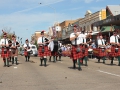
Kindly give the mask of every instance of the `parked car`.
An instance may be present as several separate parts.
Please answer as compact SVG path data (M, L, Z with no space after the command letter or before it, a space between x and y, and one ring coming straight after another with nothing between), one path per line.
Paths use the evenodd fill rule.
M34 56L38 56L38 51L36 45L33 45L31 46L32 54L30 55Z
M21 50L20 53L21 56L25 55L24 54L24 50Z

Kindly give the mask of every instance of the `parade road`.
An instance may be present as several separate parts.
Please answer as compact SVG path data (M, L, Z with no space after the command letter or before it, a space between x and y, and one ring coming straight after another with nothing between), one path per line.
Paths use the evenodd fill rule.
M111 66L110 64L110 60L106 60L106 64L101 63L97 63L97 60L93 59L89 59L88 64L88 66L86 66L82 65L82 71L80 71L77 69L72 69L72 60L68 57L62 57L62 61L57 61L56 63L50 62L47 59L47 67L41 66L39 66L40 62L39 57L31 57L30 61L29 62L25 62L25 60L24 56L19 56L18 59L19 64L17 65L11 65L11 63L10 62L10 67L3 67L3 62L1 58L0 59L0 90L120 90L120 66L116 66L118 65L118 61L116 60L114 61L114 65Z

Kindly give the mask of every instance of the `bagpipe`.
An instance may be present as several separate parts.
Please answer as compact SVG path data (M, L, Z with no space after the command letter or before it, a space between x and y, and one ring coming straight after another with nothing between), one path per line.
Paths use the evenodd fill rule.
M12 42L11 46L11 50L12 54L15 54L16 52L16 50L19 44L18 42Z
M45 46L47 46L49 44L49 40L46 38L45 37L43 41L45 41L45 44L39 44L38 47L40 48L42 49L40 49L43 54L45 51L44 45Z

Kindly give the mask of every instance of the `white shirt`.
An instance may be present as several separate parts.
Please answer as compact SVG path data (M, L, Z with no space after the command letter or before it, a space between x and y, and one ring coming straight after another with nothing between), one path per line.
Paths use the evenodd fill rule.
M13 47L15 43L15 47L16 45L17 40L14 44L14 41L12 41L12 45Z
M49 47L52 52L54 48L54 42L52 40L48 45L48 49Z
M43 37L43 42L42 41L42 37L39 37L37 41L37 44L42 43L44 43L45 41L45 37Z
M76 44L78 45L82 43L82 41L80 37L80 33L78 37L77 36ZM76 34L72 33L70 34L70 38L75 37L75 35ZM71 42L74 46L75 44L75 40L72 40Z
M1 39L0 44L1 46L1 44L5 44L5 39ZM6 38L6 45L8 45L8 40Z
M23 47L26 48L24 47L28 47L27 46L26 42ZM29 42L29 47L31 47L31 44Z
M110 43L114 42L112 43L119 43L118 40L118 36L116 36L116 38L117 42L115 42L115 36L113 34L110 38Z
M86 35L82 33L80 34L81 42L84 43L86 43ZM84 39L84 42L83 41Z
M103 39L98 39L98 47L100 45L105 45L105 40ZM104 44L102 44L102 43L103 43Z

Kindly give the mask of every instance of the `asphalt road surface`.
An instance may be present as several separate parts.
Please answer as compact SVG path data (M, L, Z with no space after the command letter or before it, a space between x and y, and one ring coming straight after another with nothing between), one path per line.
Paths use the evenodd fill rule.
M3 67L3 62L1 58L0 59L0 90L120 90L120 66L117 66L118 62L117 60L114 61L114 65L111 66L110 64L110 60L106 60L106 64L101 63L97 63L97 60L93 59L89 59L88 64L88 66L86 66L82 65L82 71L80 71L77 69L72 69L72 60L68 57L62 57L62 61L57 61L56 63L50 62L47 61L47 67L41 66L38 65L40 64L39 57L31 57L30 61L29 62L25 62L25 60L24 56L19 56L19 64L17 65L12 65L9 67Z

